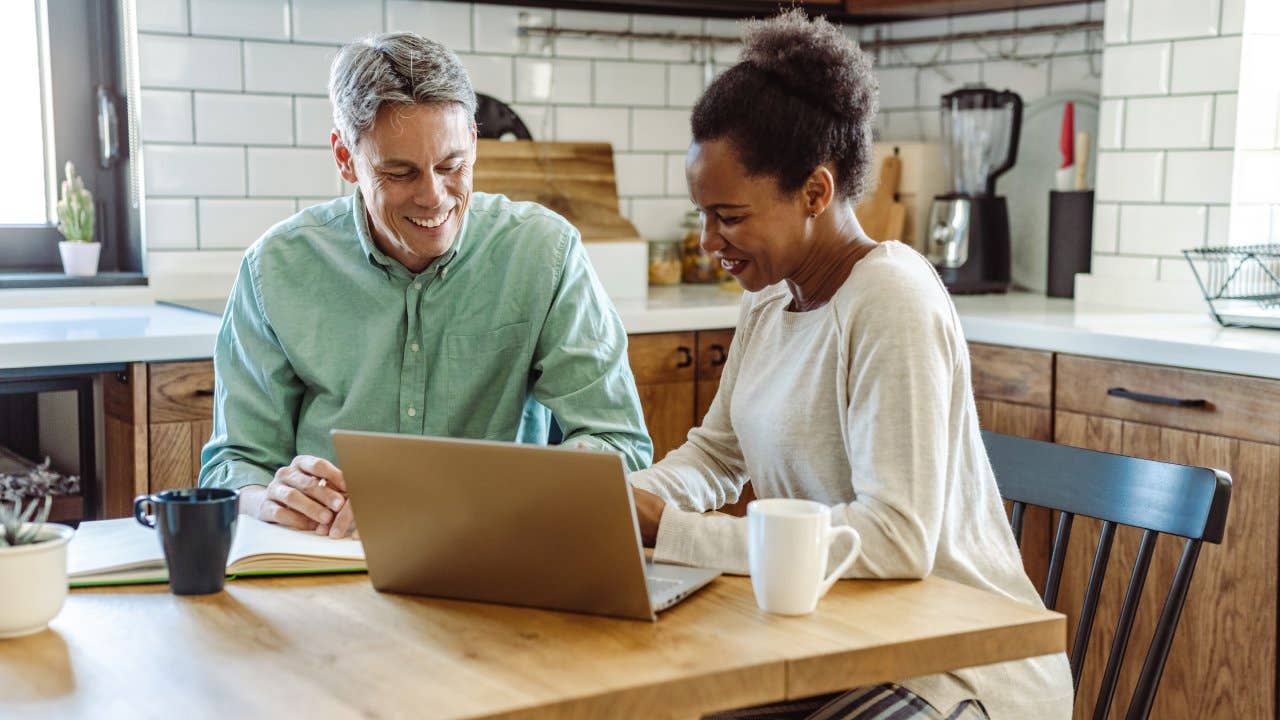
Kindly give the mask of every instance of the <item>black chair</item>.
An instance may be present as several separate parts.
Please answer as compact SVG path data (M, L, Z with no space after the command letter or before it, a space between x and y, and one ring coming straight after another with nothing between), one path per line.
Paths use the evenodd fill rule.
M984 440L1002 497L1013 504L1010 519L1014 535L1020 546L1025 509L1029 504L1060 512L1042 599L1049 609L1055 609L1074 516L1079 515L1103 521L1069 659L1074 684L1078 687L1113 540L1118 525L1132 526L1144 531L1121 609L1094 710L1095 720L1107 718L1158 536L1162 533L1186 538L1181 558L1162 609L1126 715L1129 720L1145 720L1150 713L1203 542L1222 543L1231 490L1231 478L1222 471L1134 458L983 431Z

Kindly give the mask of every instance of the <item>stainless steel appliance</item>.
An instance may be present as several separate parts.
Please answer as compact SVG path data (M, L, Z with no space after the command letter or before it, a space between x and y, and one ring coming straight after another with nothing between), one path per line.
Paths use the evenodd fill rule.
M1012 167L1016 160L1023 106L1020 96L1010 91L999 91L980 85L968 85L942 97L941 109L943 153L951 191L935 197L930 212L929 228L926 234L926 254L952 293L1006 292L1010 282L1010 237L1008 211L1005 198L995 194L995 184L998 177Z

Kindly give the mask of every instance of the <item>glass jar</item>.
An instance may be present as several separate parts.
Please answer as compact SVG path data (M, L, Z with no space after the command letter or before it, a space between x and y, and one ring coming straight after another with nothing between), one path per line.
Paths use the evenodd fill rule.
M682 269L681 248L680 241L674 240L653 240L648 243L648 281L650 286L658 286L675 285L681 283Z
M682 243L682 278L684 283L714 283L720 281L720 272L719 263L713 255L704 251L700 244L702 229L702 220L698 210L691 210L686 215L683 223L684 233Z

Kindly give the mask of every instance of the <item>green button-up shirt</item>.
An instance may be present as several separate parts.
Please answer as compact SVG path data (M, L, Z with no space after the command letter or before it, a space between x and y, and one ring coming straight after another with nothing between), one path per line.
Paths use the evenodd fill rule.
M372 240L360 192L305 210L273 227L246 252L223 318L214 355L216 378L213 435L201 454L200 485L230 487L269 483L275 471L302 453L336 461L329 434L332 428L545 443L553 414L566 441L620 452L631 471L649 465L652 453L626 351L626 337L621 321L590 267L577 230L564 219L536 204L511 201L504 196L474 193L453 249L416 275L378 249Z

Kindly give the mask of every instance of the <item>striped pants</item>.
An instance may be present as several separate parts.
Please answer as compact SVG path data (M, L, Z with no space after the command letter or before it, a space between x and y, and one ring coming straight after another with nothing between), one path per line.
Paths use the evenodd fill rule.
M904 687L890 683L860 688L841 693L740 709L708 716L702 720L990 720L980 701L965 700L946 713L940 712L922 698Z

